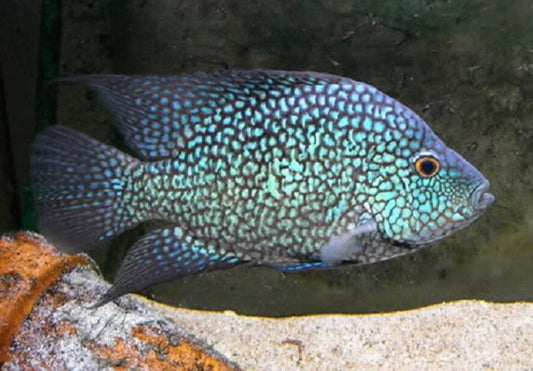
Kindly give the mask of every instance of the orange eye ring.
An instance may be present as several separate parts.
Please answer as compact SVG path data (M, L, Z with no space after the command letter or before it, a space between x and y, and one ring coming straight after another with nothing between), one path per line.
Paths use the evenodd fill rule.
M437 158L428 155L424 155L415 160L415 168L418 174L423 177L426 178L432 177L437 174L440 169L440 162Z

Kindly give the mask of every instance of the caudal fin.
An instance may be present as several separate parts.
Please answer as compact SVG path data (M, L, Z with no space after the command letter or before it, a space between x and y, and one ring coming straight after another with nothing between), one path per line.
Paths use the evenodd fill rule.
M74 253L89 249L136 225L144 219L143 215L135 209L133 181L132 173L142 165L138 160L72 129L60 126L53 126L38 135L32 148L30 170L31 184L36 204L37 218L37 226L41 233L60 249Z

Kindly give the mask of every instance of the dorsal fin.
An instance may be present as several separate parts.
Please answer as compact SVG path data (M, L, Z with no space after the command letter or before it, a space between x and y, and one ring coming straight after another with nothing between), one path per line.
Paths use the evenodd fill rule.
M186 148L188 137L184 132L200 122L206 127L211 124L220 124L225 120L243 120L243 111L254 107L259 101L290 93L297 86L322 86L330 84L356 84L352 80L337 76L311 72L255 71L226 71L210 73L197 73L178 76L91 75L68 77L56 80L60 83L74 83L87 85L98 92L105 105L115 116L117 129L124 135L126 143L144 160L154 160L172 157L176 153Z

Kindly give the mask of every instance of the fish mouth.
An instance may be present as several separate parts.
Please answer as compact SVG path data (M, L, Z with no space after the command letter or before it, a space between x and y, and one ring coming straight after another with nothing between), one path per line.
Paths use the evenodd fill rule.
M477 211L482 211L487 209L491 207L495 201L495 197L491 193L487 192L491 184L487 181L484 181L479 187L474 190L472 197L472 204L473 208Z

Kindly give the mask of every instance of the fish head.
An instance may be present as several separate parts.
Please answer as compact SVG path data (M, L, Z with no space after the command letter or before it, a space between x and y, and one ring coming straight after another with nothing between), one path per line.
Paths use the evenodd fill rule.
M369 168L367 181L371 184L368 190L365 208L374 217L379 231L384 238L394 243L414 247L437 241L469 225L480 217L494 203L494 196L488 192L489 182L476 168L455 151L447 147L444 143L420 118L415 116L407 129L391 128L396 131L390 135L391 141L387 141L382 145L376 144Z

